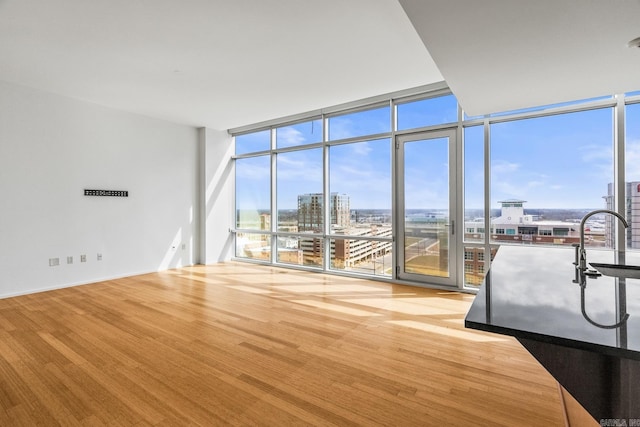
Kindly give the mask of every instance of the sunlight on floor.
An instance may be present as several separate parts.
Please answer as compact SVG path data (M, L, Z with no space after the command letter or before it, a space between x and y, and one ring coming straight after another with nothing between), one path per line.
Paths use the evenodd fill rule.
M273 286L275 289L284 291L300 293L312 293L319 294L353 292L380 292L380 288L373 286L345 284L339 284L337 285L285 285Z
M232 289L251 293L258 294L271 294L274 292L260 288L248 286L239 285L231 286L233 285L228 285L225 287Z
M405 314L414 315L463 315L466 313L460 309L456 310L449 310L427 305L425 302L429 302L432 298L409 298L405 299L385 298L365 298L361 299L351 298L338 298L339 301L392 311Z
M496 336L486 334L463 331L457 329L445 327L409 320L388 320L387 323L421 330L427 332L443 335L476 342L493 342L508 341L507 339Z
M312 300L292 300L292 302L300 303L306 305L325 310L328 310L350 315L363 317L380 316L382 315L373 312L351 308L335 304Z

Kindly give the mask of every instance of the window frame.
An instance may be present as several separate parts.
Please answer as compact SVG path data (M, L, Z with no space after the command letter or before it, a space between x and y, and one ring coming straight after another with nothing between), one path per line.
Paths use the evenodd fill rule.
M389 138L392 145L397 135L428 130L449 128L454 125L458 130L458 150L461 166L458 177L458 182L464 182L464 128L480 125L484 131L484 224L490 223L491 215L491 164L490 160L491 144L490 127L493 124L611 107L614 112L613 122L615 131L613 138L614 172L613 181L617 184L613 197L615 210L625 212L624 184L625 180L624 170L625 158L625 106L640 103L640 94L634 93L629 96L621 94L565 103L559 105L545 106L510 112L503 112L482 117L467 117L462 108L458 106L458 119L456 123L448 123L398 131L397 126L397 107L405 103L442 96L451 95L449 88L443 83L388 94L262 123L228 130L232 136L271 129L271 145L270 150L233 155L232 160L268 154L273 157L279 153L315 148L323 148L323 193L328 196L328 150L330 146L384 138ZM328 141L328 120L333 117L379 108L390 105L390 131ZM320 118L322 125L322 141L301 146L276 147L275 129ZM464 283L465 262L464 247L483 248L491 254L484 262L484 271L489 271L495 248L510 242L492 242L492 236L506 233L506 229L492 229L490 224L485 230L479 241L464 241L462 232L458 234L460 252L456 255L463 260L458 265L460 281ZM337 272L330 268L330 239L345 239L344 235L332 234L327 220L323 232L314 234L314 237L325 239L323 271L354 276L361 276L343 271ZM276 260L278 237L300 235L296 233L278 232L272 219L271 230L263 232L271 237L272 259L266 263L279 265ZM272 159L272 174L271 213L276 211L275 163ZM349 236L349 240L375 240L392 243L394 238L373 238L369 236ZM458 204L458 221L464 218L464 194ZM460 283L458 288L474 292L478 287ZM231 232L259 233L263 231L235 229ZM396 182L392 186L392 197L395 201ZM325 219L329 214L329 204L325 203ZM395 181L396 170L392 167L391 181ZM392 205L392 216L395 216L396 207ZM547 236L541 229L537 235ZM375 279L386 280L379 276L370 276ZM392 146L392 159L396 155ZM520 240L512 244L522 244Z

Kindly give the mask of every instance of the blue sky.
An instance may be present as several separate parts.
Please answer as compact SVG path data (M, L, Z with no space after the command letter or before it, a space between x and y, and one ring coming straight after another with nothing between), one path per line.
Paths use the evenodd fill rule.
M604 208L603 198L607 190L607 184L613 180L613 126L611 109L596 110L493 124L490 129L491 147L491 195L492 207L498 207L498 201L505 199L520 199L528 201L525 207L538 208ZM482 193L475 180L471 183L467 179L467 202L470 207L481 207L483 202L474 196ZM481 140L467 138L466 144L481 143Z
M626 173L627 181L640 181L640 104L635 104L627 107L626 112L626 141L627 145L626 156Z
M406 209L447 209L449 205L449 142L449 138L437 138L435 139L411 141L404 143L404 197Z
M498 208L498 200L517 198L525 200L527 208L603 208L608 183L613 181L613 114L611 108L491 124L491 208ZM349 194L352 209L391 209L391 142L389 138L330 147L329 156L330 191ZM434 141L426 143L407 143L405 171L407 208L441 209L446 207L444 202L447 186L446 165L447 155L441 143ZM298 194L322 192L322 149L313 149L277 154L278 208L296 209ZM267 209L270 203L269 156L237 161L238 207L242 209ZM430 100L398 105L398 127L402 129L455 121L457 112L454 98L450 96ZM466 207L483 208L483 128L479 126L465 129L465 177ZM390 131L390 109L383 108L329 118L329 139L334 140ZM640 105L627 106L627 180L640 180ZM298 146L318 142L322 139L322 121L316 120L276 129L277 148ZM235 138L239 153L270 149L269 130Z

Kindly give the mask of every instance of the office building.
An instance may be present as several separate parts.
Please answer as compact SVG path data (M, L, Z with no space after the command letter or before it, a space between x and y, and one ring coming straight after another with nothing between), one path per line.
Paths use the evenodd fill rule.
M320 193L314 193L312 194L304 194L298 196L298 206L297 210L298 226L298 231L304 231L323 232L324 202L323 203L324 196ZM329 206L330 224L332 228L339 227L348 227L350 224L350 210L349 197L343 194L331 193L330 198Z
M640 181L625 182L625 217L629 226L626 230L626 247L632 249L640 249ZM613 218L607 218L605 223L606 227L606 241L608 247L614 247L615 240L613 231L616 223ZM614 191L613 184L609 182L607 195L604 197L606 202L606 208L610 210L615 210L614 201Z
M564 221L547 220L536 218L530 214L525 214L524 208L525 200L511 199L498 202L501 204L501 215L491 219L490 233L492 241L500 242L531 244L572 244L579 242L579 223L574 220ZM485 231L484 220L465 221L465 233L471 239L480 237ZM590 240L595 240L597 232L589 230L588 235Z

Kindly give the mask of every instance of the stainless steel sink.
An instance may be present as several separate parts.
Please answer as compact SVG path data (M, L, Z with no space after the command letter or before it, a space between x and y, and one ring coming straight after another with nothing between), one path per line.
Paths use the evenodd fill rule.
M595 268L597 271L606 276L618 277L625 278L640 279L640 266L618 264L596 263L589 263L591 267Z

